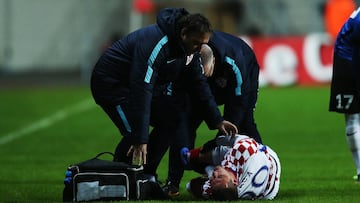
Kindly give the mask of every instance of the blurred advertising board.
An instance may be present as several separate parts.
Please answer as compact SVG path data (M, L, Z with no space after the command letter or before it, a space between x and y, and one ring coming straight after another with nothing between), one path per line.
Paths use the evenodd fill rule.
M279 86L302 85L321 85L330 83L332 75L333 42L327 34L323 33L313 33L308 35L302 36L263 37L253 37L239 36L243 39L252 47L256 55L261 68L260 73L260 86Z

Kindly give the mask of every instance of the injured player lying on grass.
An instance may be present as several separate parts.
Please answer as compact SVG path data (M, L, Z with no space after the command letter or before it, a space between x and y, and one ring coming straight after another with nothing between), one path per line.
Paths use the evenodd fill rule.
M280 178L281 168L279 159L276 153L268 146L258 143L253 139L245 135L237 135L233 136L220 136L215 139L208 142L201 147L190 150L186 148L182 148L182 159L188 170L193 170L203 175L193 179L187 184L187 190L196 197L206 199L222 200L255 199L274 199L279 191Z

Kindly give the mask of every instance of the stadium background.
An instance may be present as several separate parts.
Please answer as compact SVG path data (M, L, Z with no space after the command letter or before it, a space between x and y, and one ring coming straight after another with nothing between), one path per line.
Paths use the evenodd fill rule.
M331 77L331 48L332 42L326 32L324 24L324 8L326 0L208 0L179 0L175 1L159 0L137 0L131 1L105 0L79 0L75 1L37 0L28 1L24 0L0 0L0 78L3 83L23 82L32 76L41 81L55 81L63 76L71 77L74 82L87 82L93 64L103 49L116 38L120 37L140 27L154 22L157 11L165 7L185 7L191 12L200 12L206 15L212 22L214 29L222 30L243 37L252 45L257 54L262 69L260 77L262 86L273 85L307 84L318 83L328 83ZM337 13L341 14L341 8Z
M215 29L219 29L244 37L255 50L262 69L261 76L261 87L255 117L264 141L279 154L283 166L282 181L279 195L274 202L360 202L359 185L354 184L352 180L355 171L346 142L342 115L327 112L331 66L332 39L325 29L323 13L326 0L176 0L133 0L0 0L0 195L0 202L61 202L61 195L65 170L68 165L87 159L99 152L113 150L119 138L117 130L91 98L88 83L89 75L93 64L103 49L113 41L113 36L119 37L128 33L137 28L154 22L157 10L168 6L185 7L192 12L200 12L209 17ZM182 183L180 200L194 200L184 189L186 182L197 174L187 172ZM213 136L203 125L200 129L198 145ZM158 172L162 182L166 176L166 156Z

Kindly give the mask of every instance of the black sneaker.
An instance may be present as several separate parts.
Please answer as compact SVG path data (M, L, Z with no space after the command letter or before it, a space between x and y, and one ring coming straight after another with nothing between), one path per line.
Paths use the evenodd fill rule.
M170 181L167 181L166 185L162 187L163 191L168 197L173 198L171 197L176 197L180 195L179 188L179 184L175 184Z

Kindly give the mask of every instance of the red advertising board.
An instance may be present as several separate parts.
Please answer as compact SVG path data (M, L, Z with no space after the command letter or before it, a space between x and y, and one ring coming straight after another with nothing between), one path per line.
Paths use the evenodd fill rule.
M315 33L304 36L269 37L240 37L243 39L252 47L256 55L261 68L260 75L260 86L267 86L310 85L328 84L331 80L332 72L332 62L333 42L327 34L323 33Z

